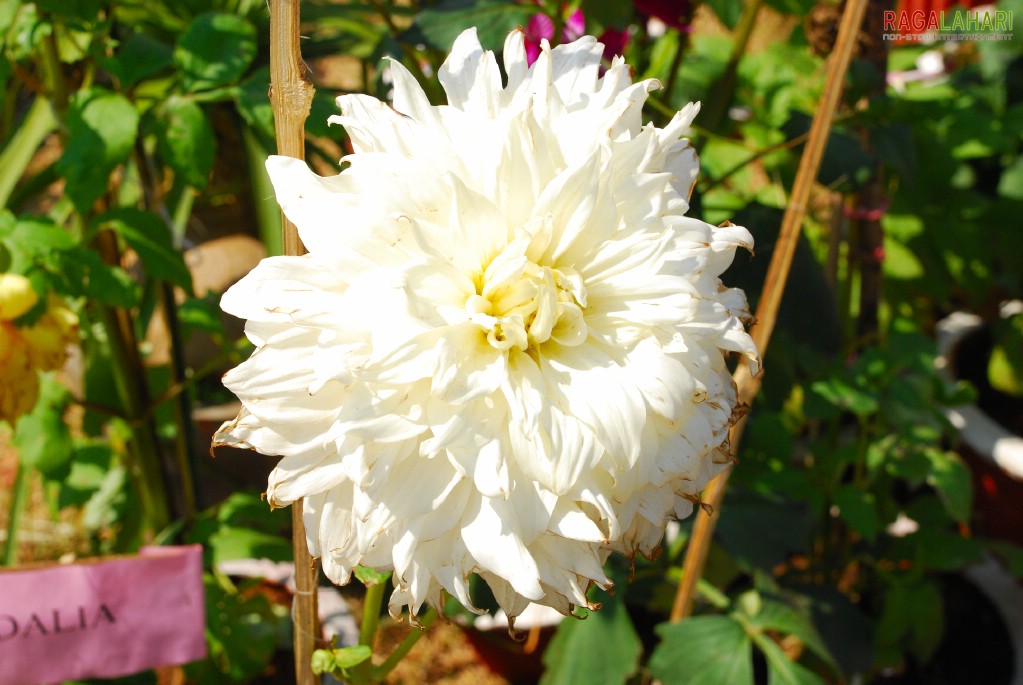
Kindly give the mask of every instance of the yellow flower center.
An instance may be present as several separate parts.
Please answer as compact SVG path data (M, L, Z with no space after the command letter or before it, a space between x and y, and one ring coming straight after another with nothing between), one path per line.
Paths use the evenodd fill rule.
M579 274L572 268L541 266L521 254L515 254L514 243L491 262L484 275L481 292L470 296L465 305L469 318L487 332L487 341L496 349L509 349L514 346L523 351L551 340L566 346L580 345L586 338L588 331L583 312L586 305L586 292Z

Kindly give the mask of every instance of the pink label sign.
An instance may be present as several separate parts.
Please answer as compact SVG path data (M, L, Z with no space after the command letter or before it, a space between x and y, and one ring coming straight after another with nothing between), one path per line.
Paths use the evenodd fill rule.
M0 683L7 685L45 685L69 679L117 677L164 665L181 664L206 657L205 620L201 545L143 548L137 556L58 566L0 571Z

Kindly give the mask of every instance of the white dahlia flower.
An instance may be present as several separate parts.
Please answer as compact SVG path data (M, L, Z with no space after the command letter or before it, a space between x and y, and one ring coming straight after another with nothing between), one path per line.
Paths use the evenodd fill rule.
M600 77L601 47L591 36L550 50L528 67L521 32L511 33L504 47L505 83L495 58L469 29L459 37L439 74L449 105L432 107L415 79L393 61L394 107L364 95L338 97L341 114L330 119L346 127L355 150L340 175L322 179L295 158L271 157L267 164L282 210L296 224L308 255L268 258L223 296L223 309L244 319L256 352L223 380L244 404L239 416L219 429L215 441L283 457L269 478L267 495L273 507L303 499L309 548L331 580L344 585L357 565L393 572L392 615L442 603L445 592L472 608L466 580L478 572L511 618L534 602L565 612L586 604L589 585L611 585L601 566L611 552L653 554L669 518L688 516L704 485L731 462L726 439L737 397L723 355L738 351L757 366L757 351L744 329L745 296L718 280L739 246L751 248L751 234L737 226L714 227L684 215L698 170L696 155L683 135L699 107L690 103L663 129L641 124L641 108L656 81L631 82L630 69L620 58Z

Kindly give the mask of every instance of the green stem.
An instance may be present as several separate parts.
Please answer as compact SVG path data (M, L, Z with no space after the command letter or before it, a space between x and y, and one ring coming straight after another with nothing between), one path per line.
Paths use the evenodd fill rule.
M248 163L250 180L254 201L258 230L262 241L269 255L274 256L283 254L281 212L274 198L275 193L264 164L268 154L250 127L244 124L241 129Z
M183 516L189 525L193 521L197 510L197 502L200 498L199 491L198 464L193 448L196 443L195 425L191 418L192 414L191 395L187 392L180 392L175 397L173 406L175 421L177 426L173 458L175 462L174 470L178 478L178 491L174 496L178 518ZM179 319L174 286L166 282L160 282L160 299L164 312L171 344L171 362L170 367L173 383L178 386L186 381L186 362L184 356L184 340ZM185 195L191 197L190 189Z
M18 533L22 516L27 502L30 486L30 476L32 469L19 462L17 467L9 509L6 544L4 559L4 566L12 566L16 564L18 559Z
M676 50L669 68L667 80L662 98L664 102L670 105L675 85L685 52L688 47L689 43L688 33L678 31Z
M363 609L363 615L360 630L359 644L367 646L373 651L386 586L387 582L379 582L367 586ZM378 682L374 679L374 671L372 657L352 668L351 671L352 681L361 685Z
M180 249L183 244L188 222L191 217L193 207L197 192L192 186L187 185L182 189L180 198L173 213L171 229L174 245Z
M129 469L135 483L148 526L143 526L154 532L164 529L171 521L164 476L160 462L158 441L151 421L136 423L137 416L149 405L141 385L146 381L140 365L131 364L131 360L137 358L137 347L118 310L111 307L102 306L102 320L110 347L113 374L116 387L129 422L132 437L128 452L132 462Z
M168 486L174 483L174 465L163 460L154 420L140 421L150 404L149 389L144 366L140 357L132 319L126 309L100 305L101 319L110 348L112 373L120 401L131 427L131 439L128 452L132 462L129 469L135 482L145 517L144 529L154 533L164 529L172 519L172 498L175 494ZM94 246L107 264L118 264L121 258L116 235L109 229L102 229L96 236Z
M360 638L359 643L373 648L379 621L383 598L386 588L386 582L380 582L367 587L363 612L363 619L360 628Z
M6 206L13 190L40 145L49 134L56 129L58 123L49 101L45 97L37 96L6 147L0 155L0 206Z
M196 455L193 447L196 443L195 425L192 419L191 393L181 392L175 398L174 413L177 426L175 448L176 471L180 479L181 488L179 506L189 524L194 519L198 501L202 500ZM174 385L182 385L187 381L184 339L179 318L174 286L165 281L160 283L161 299L171 343L171 370ZM181 248L197 193L194 188L186 184L174 209L171 228L172 238L176 247Z
M714 131L720 131L734 97L738 81L738 69L740 61L745 53L761 7L764 0L751 0L745 7L735 30L735 40L729 61L722 75L715 85L705 106L701 111L703 126Z
M427 630L438 618L438 613L432 606L419 621L420 625L419 629L414 628L380 666L373 669L372 675L374 683L383 681L389 674L423 636Z
M68 102L69 94L56 41L55 32L57 27L54 23L50 32L45 36L41 42L42 58L40 62L40 69L42 73L43 82L49 90L49 94L55 108L60 112L64 111Z
M705 185L701 187L701 192L706 192L720 185L726 181L732 176L739 172L754 162L770 154L795 147L805 142L808 137L808 132L797 137L761 149L755 152L750 156L726 171L719 177L712 179Z

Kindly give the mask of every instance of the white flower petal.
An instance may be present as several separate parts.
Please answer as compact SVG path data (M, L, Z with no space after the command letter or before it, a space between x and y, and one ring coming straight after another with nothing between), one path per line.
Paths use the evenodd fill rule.
M539 600L544 596L535 562L515 528L514 512L504 499L480 496L475 507L467 512L468 521L461 529L461 535L469 552L473 556L480 571L484 573L489 573L504 579L515 592L526 600Z

